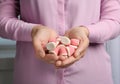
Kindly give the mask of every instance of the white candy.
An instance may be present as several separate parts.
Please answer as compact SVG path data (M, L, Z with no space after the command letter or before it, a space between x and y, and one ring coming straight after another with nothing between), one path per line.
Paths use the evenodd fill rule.
M55 49L56 47L57 46L55 42L49 42L46 46L47 50L51 50L50 51Z
M58 54L54 51L49 51L49 54L53 54L57 55Z
M59 45L53 50L49 50L49 53L52 54L58 55L58 53L59 53L61 48L66 46L62 45Z
M70 45L70 41L71 42L69 38L65 36L61 36L60 39L62 40L60 40L62 44L66 45Z
M69 57L70 55L70 48L68 47L66 47L68 55Z
M78 46L77 47L78 43L79 45L78 40L74 39L72 39L72 42L68 37L64 36L59 36L59 37L55 39L57 40L52 40L47 43L46 48L49 52L49 53L57 55L73 56L71 55L73 55ZM73 44L73 45L72 46L72 44Z
M72 45L70 46L76 49L79 47Z
M70 56L75 52L75 48L71 45L70 45L66 47L68 55L69 56Z

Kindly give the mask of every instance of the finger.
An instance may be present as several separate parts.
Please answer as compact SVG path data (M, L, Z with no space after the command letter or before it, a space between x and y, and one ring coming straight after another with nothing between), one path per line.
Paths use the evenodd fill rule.
M44 60L45 60L50 63L53 63L58 60L59 57L53 54L46 54L44 58Z
M56 32L52 30L51 32L50 39L55 39L59 36Z
M83 53L82 51L80 55L76 57L76 61L77 61L84 57L86 51L83 51Z
M64 56L60 55L59 58L59 60L63 61L69 56Z
M86 52L82 52L77 58L75 58L72 56L63 62L61 61L57 61L56 63L56 67L57 69L61 68L65 68L71 65L77 61L84 57L85 53Z
M63 63L59 66L66 66L70 64L75 62L76 60L77 59L73 56L70 56L70 57L63 61L61 62Z
M55 64L56 68L60 68L58 67L61 66L62 62L63 61L59 60L58 61L57 60Z
M73 64L75 62L68 63L70 64L62 65L62 61L58 63L60 64L59 65L55 67L58 69L61 68L65 68Z
M77 61L78 61L82 58L83 58L85 53L83 52L76 58L75 59L75 60L67 64L56 67L59 68L65 68L71 65Z
M43 58L45 55L45 53L42 47L41 43L42 42L37 39L34 39L33 44L36 54L38 57Z
M86 36L83 40L82 38L79 46L75 52L74 56L76 57L79 56L82 51L86 50L87 46L88 48L89 42L89 41L87 37Z
M69 34L70 30L67 30L64 35L64 36L69 37Z

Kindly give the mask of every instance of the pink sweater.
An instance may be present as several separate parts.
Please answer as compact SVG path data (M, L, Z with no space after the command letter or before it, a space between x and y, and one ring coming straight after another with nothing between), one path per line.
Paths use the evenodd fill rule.
M104 43L109 40L114 38L120 34L120 5L119 0L0 0L0 36L4 38L15 40L17 41L16 50L15 64L14 77L14 84L113 84L111 70L111 64L109 55L106 52L104 47ZM35 56L34 51L31 40L31 28L37 24L41 24L49 27L54 29L60 35L64 35L65 31L73 27L83 25L87 27L89 31L90 35L89 36L90 44L84 57L69 67L68 68L60 69L55 69L53 65L47 63L37 59ZM21 17L19 21L17 18L17 16L20 14Z

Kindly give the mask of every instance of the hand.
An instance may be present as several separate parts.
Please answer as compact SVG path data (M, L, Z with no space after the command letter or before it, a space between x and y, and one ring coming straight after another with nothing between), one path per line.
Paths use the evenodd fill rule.
M58 61L58 56L56 56L53 54L49 54L45 53L45 46L51 38L52 39L53 39L57 37L58 36L56 32L55 31L51 29L46 27L46 26L39 25L34 27L33 28L31 33L32 37L32 40L35 52L35 53L37 57L38 58L43 60L49 63L54 63L57 59Z
M79 39L80 40L80 44L74 54L74 56L71 56L66 59L65 58L64 56L60 56L60 61L59 59L56 63L56 67L59 68L63 68L69 66L84 56L86 50L89 44L88 34L89 35L87 28L83 27L76 27L74 28L69 29L71 30L66 31L65 36L69 37L71 40L72 38Z

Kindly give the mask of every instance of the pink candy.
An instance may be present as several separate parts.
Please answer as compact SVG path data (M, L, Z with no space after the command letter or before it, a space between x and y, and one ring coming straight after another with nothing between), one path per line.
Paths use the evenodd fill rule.
M80 41L77 39L69 39L68 37L63 36L59 37L60 38L50 40L46 46L47 50L49 50L49 53L53 53L53 54L67 56L72 56L74 53L76 49L79 45Z
M71 45L70 45L66 47L68 54L68 56L74 55L72 54L75 52L75 48Z
M65 46L63 46L59 48L59 54L57 55L62 55L67 56L67 51Z
M80 41L77 39L71 39L71 45L78 46Z

